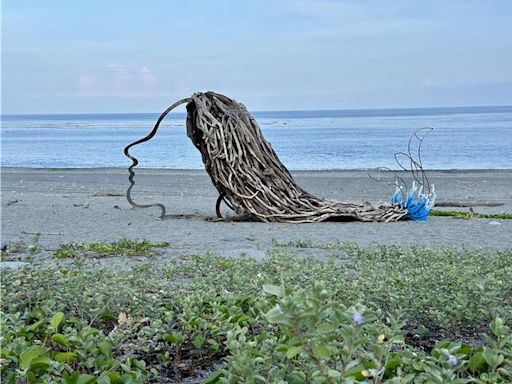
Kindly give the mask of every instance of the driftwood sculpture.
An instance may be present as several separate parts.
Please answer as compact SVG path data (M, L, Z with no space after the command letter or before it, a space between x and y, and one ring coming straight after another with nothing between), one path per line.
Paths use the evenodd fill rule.
M409 210L396 199L391 203L371 204L367 202L361 203L348 203L325 200L308 193L297 184L288 170L281 162L268 141L266 141L257 123L244 106L225 96L211 92L193 94L190 98L183 99L170 106L160 117L151 133L147 136L127 146L123 152L134 162L129 169L130 186L127 192L127 200L135 207L143 207L159 206L163 218L166 213L165 207L160 203L143 205L135 203L131 196L131 190L135 183L133 169L139 162L130 154L129 149L133 146L149 140L155 135L162 120L169 112L180 104L187 103L187 134L201 154L206 170L219 193L216 208L217 215L220 219L220 205L223 201L238 214L245 214L264 222L292 222L296 223L319 222L329 220L352 220L388 222L406 218Z

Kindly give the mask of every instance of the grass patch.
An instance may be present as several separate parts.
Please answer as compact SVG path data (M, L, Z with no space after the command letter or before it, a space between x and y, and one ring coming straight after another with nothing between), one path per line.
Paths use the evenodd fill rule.
M512 219L512 214L507 213L489 214L483 214L472 211L453 211L435 210L431 210L430 213L431 216L446 216L453 217L459 219L487 218L492 219Z
M31 243L27 244L25 241L21 241L11 242L6 244L1 251L0 260L3 261L7 261L23 254L24 254L31 258L40 253L43 249L39 242L40 235L36 234L33 238Z
M324 249L344 249L344 260L333 257L327 262L294 256L283 247L276 248L262 261L246 257L235 259L204 255L185 255L157 267L153 261L135 265L127 272L107 268L89 267L78 258L72 266L37 269L6 270L0 275L3 290L1 325L2 340L1 367L2 382L59 382L68 383L181 382L192 377L197 382L211 374L209 382L236 383L244 382L343 383L371 382L416 383L457 382L506 383L512 381L512 335L506 324L512 323L512 250L491 251L463 249L386 246L361 247L343 243L324 244Z
M136 241L128 239L122 239L118 241L109 243L96 242L87 244L81 243L71 243L61 244L57 250L53 253L53 257L60 259L61 258L72 258L81 255L91 255L103 257L108 256L149 256L154 255L154 248L162 248L170 246L169 242L153 243L146 240L140 241Z
M308 248L317 248L322 247L325 245L323 244L314 244L311 239L307 239L291 240L287 242L283 242L278 240L272 237L271 241L273 246L283 248L283 247Z

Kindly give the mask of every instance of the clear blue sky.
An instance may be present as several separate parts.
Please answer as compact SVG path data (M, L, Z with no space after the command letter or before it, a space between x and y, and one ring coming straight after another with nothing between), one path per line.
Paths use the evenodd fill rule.
M431 1L311 0L210 1L52 0L3 0L2 5L2 113L140 112L158 112L175 100L201 90L216 90L246 104L250 110L277 110L496 105L512 105L512 1L470 0Z

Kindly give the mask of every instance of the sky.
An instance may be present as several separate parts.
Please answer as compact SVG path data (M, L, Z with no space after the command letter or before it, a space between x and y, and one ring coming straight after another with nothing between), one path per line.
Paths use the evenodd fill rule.
M2 113L86 113L159 112L175 101L199 91L213 90L242 102L252 111L271 110L337 109L507 105L512 105L512 1L472 0L431 1L325 0L189 0L146 1L118 0L2 0Z

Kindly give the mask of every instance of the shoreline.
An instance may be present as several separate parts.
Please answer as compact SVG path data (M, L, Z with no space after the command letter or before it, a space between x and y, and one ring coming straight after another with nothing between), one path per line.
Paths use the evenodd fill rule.
M272 245L272 239L282 242L308 240L314 243L334 241L348 241L363 244L389 244L468 247L505 249L512 248L512 220L479 219L463 220L446 217L431 217L425 222L401 221L394 223L330 222L310 224L295 224L248 222L214 222L215 204L218 195L205 170L181 170L136 168L135 185L132 196L137 203L163 203L174 217L164 220L158 219L158 208L133 209L124 196L129 185L127 168L51 169L17 168L2 168L1 176L2 242L32 241L35 233L41 233L39 241L45 250L55 250L61 243L77 242L114 241L122 238L145 239L155 242L169 241L176 252L189 253L213 252L218 254L237 255L243 252L262 256ZM436 186L437 202L468 202L476 205L474 211L481 213L512 213L512 170L464 170L434 171L428 170L429 179ZM351 202L372 201L388 201L395 188L387 183L374 181L367 176L368 171L354 170L338 171L291 171L298 184L307 191L322 198ZM224 217L234 217L233 213L223 203L222 212ZM300 250L306 253L327 253L328 251ZM478 203L499 204L496 206L478 206Z
M34 171L44 171L48 172L69 171L128 171L129 166L123 167L83 167L78 168L44 167L2 167L0 169L0 173L6 171L9 173L15 172ZM440 173L468 173L475 172L479 173L484 172L490 172L507 173L512 171L512 168L477 168L473 169L465 168L456 168L452 169L424 169L427 174L431 172ZM348 172L366 172L375 170L375 168L358 168L354 169L298 169L300 170L287 169L293 173L310 173L308 172L319 173ZM173 172L202 172L206 169L168 168L154 168L134 167L135 171L140 170L146 172L156 171ZM409 173L410 171L398 170L391 169L392 172Z

